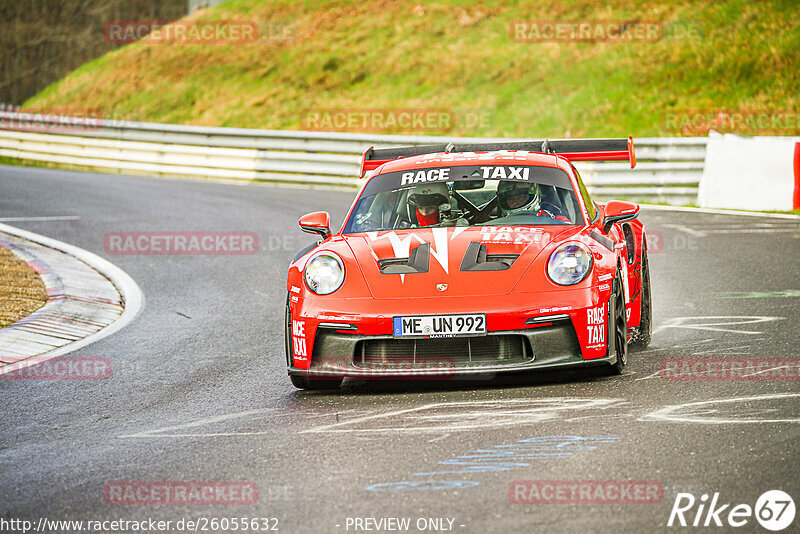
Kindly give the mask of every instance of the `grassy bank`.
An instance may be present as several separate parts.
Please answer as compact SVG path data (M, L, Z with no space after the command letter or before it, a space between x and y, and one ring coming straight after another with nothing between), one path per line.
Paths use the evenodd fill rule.
M450 124L435 127L369 126L377 133L401 133L539 137L703 135L709 124L724 132L800 134L796 117L800 109L800 17L796 2L635 2L588 0L577 2L521 2L488 0L472 4L443 1L418 3L334 1L313 2L235 0L195 14L189 20L256 22L262 31L254 43L216 45L132 43L87 64L27 102L25 108L66 110L97 109L118 118L174 123L284 129L309 129L309 116L327 110L378 110L405 109L442 111ZM515 21L568 20L586 22L596 29L599 20L658 25L657 40L522 42L512 36ZM764 127L747 119L766 113L769 128L793 126L787 131L764 131ZM738 120L725 114L716 125L710 117L721 110L744 113ZM542 24L515 27L527 38Z

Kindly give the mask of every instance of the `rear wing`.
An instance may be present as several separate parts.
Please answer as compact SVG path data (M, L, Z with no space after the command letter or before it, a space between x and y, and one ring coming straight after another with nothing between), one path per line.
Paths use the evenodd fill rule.
M629 161L633 169L636 163L633 138L557 140L539 140L493 143L459 144L447 144L381 149L371 147L364 152L361 162L360 179L365 176L366 171L370 171L389 161L413 156L436 153L507 151L522 151L557 154L573 161Z

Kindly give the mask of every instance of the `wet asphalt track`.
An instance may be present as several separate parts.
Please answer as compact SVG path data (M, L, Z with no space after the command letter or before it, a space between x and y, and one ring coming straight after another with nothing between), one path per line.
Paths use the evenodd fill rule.
M800 383L795 380L670 381L658 375L662 358L797 357L800 292L800 224L795 220L644 210L641 217L651 234L651 265L656 332L649 350L634 354L623 377L582 372L517 375L489 381L404 384L349 382L337 393L297 392L285 374L282 329L286 265L295 252L313 240L296 227L300 214L326 208L340 224L353 193L157 179L0 166L0 217L78 216L76 221L8 223L70 243L110 259L134 278L145 294L147 306L131 326L74 354L110 358L113 378L99 381L0 380L0 518L101 519L275 517L281 532L356 532L347 518L408 517L415 533L418 518L450 518L455 532L631 532L664 531L677 492L720 494L720 503L751 504L766 490L784 489L800 504ZM102 241L106 231L250 231L258 234L261 250L250 256L127 256L106 254ZM244 481L256 483L260 493L254 506L120 506L105 503L104 486L112 481ZM520 504L509 502L509 484L519 480L653 480L663 485L663 501L653 504ZM503 446L536 437L539 455ZM741 532L766 532L751 518ZM605 437L598 441L547 436Z

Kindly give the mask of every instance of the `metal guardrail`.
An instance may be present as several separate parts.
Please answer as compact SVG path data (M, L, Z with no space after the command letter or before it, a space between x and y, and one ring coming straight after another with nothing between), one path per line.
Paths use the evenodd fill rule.
M18 159L120 172L274 181L345 186L357 186L361 153L371 146L378 148L444 143L502 142L514 139L387 135L209 127L87 119L73 119L0 111L0 156ZM641 200L682 204L695 201L705 158L706 138L634 138L638 165L632 171L627 163L605 163L579 162L576 166L593 195L602 198L621 197Z

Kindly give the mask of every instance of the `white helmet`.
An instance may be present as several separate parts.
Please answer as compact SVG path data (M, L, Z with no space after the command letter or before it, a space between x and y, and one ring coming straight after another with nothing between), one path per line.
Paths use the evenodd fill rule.
M449 202L449 187L444 183L440 183L422 184L418 185L412 188L408 195L408 214L411 221L422 226L428 226L439 223L439 205Z
M498 204L505 214L512 214L524 211L529 211L534 208L538 207L540 199L540 189L538 184L532 183L508 181L501 181L498 185L497 190Z

